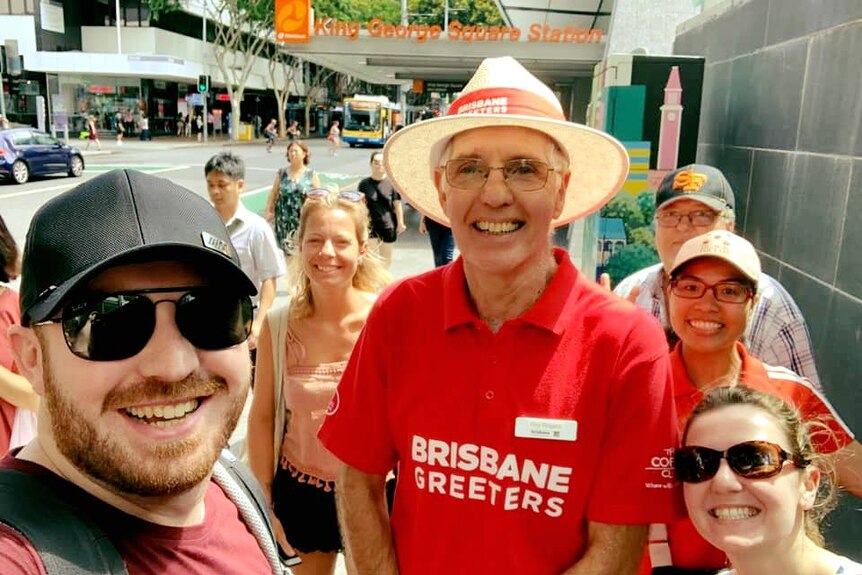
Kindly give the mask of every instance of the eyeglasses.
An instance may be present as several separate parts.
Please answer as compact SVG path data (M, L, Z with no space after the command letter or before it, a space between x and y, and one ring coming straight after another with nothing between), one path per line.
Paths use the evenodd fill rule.
M329 189L325 188L313 188L305 191L305 197L312 199L320 199L325 198L331 195L336 194L338 198L353 202L359 202L364 200L365 196L362 192L354 190L342 190L336 193Z
M655 214L655 219L660 226L670 228L677 227L683 218L687 219L690 226L695 227L707 227L713 225L719 214L713 211L694 211L689 213L669 212L660 212Z
M112 361L130 358L142 351L154 333L156 322L156 304L172 301L176 306L176 324L182 335L197 348L205 350L217 350L229 348L246 340L250 333L253 317L251 297L213 288L174 287L149 289L103 295L93 299L67 306L63 311L62 317L41 322L34 325L60 323L68 349L76 356L93 361ZM163 293L186 292L177 300L151 300L146 294Z
M538 190L544 187L547 181L549 173L555 170L545 162L532 159L514 159L505 162L503 166L489 166L484 160L476 158L462 158L450 160L444 164L444 169L446 180L452 187L467 190L477 190L484 186L492 170L502 170L505 181L511 190L525 192Z
M739 304L744 303L755 295L752 287L734 281L722 282L707 286L704 282L694 278L685 277L673 279L670 283L670 290L672 294L684 299L699 299L703 297L707 290L711 290L716 300L721 302Z
M785 462L789 461L798 467L806 467L810 462L800 455L791 455L778 445L764 441L748 441L731 446L724 452L700 446L686 446L675 451L673 460L677 479L687 483L701 483L714 477L719 470L721 459L725 459L735 474L748 479L760 479L772 477L781 472Z

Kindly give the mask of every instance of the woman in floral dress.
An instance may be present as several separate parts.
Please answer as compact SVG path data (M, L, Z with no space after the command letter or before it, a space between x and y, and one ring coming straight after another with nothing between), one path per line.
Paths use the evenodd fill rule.
M308 165L310 160L310 153L307 146L302 141L294 141L289 144L287 151L288 166L279 170L273 183L272 189L267 201L265 215L266 219L273 223L277 241L288 256L291 252L291 244L292 236L299 224L299 214L307 191L321 186L318 176Z

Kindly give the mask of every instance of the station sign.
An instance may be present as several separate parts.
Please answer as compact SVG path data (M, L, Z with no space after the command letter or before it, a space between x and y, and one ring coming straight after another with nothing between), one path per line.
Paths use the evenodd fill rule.
M515 42L523 39L529 42L579 44L604 42L603 30L599 28L580 28L573 26L556 27L545 24L533 23L525 31L518 27L491 25L465 25L456 20L450 23L446 32L440 25L414 24L389 24L378 18L374 18L363 24L356 21L343 21L329 17L315 18L313 29L314 36L333 37L341 37L355 41L363 30L372 38L410 40L420 43L439 40L445 37L448 41L477 42ZM282 0L286 2L295 0Z

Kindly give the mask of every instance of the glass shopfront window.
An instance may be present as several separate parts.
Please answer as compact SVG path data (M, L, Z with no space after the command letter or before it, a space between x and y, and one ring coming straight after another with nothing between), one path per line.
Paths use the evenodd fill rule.
M88 116L93 116L99 129L105 131L115 131L116 123L129 115L136 117L140 115L140 111L144 105L141 96L140 78L81 77L65 76L61 75L59 79L61 94L68 112L69 130L73 132L86 129L86 120Z

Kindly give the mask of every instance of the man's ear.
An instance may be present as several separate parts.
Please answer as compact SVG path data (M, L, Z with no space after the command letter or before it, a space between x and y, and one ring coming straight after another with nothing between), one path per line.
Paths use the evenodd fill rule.
M244 183L245 185L244 179L241 178L236 181L237 189L238 193L242 193L244 189Z
M555 197L554 219L558 218L562 212L565 206L566 194L571 176L571 172L562 173L560 187L558 188L556 198Z
M43 352L41 343L32 328L26 328L15 323L9 329L8 335L11 344L14 361L19 373L30 382L35 392L40 395L44 394Z
M447 208L447 197L446 192L442 184L443 173L441 168L435 168L434 173L434 183L436 188L438 192L438 199L441 207L444 213L448 215Z

